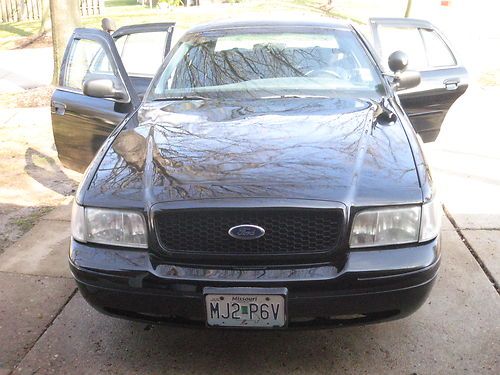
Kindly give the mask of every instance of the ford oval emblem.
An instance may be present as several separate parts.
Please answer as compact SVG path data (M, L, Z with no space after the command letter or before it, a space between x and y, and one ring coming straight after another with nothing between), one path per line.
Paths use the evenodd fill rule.
M244 224L246 225L241 225L235 226L229 229L228 234L232 237L236 239L245 240L252 240L260 238L264 236L265 232L264 228L256 225Z

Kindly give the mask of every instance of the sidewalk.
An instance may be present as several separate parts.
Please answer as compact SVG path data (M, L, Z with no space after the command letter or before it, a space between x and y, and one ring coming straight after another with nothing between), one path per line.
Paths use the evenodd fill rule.
M75 290L75 284L70 276L66 255L70 233L69 212L69 206L62 206L46 216L30 231L0 256L0 323L0 375L8 374L10 370L22 359L58 315Z
M53 68L52 48L26 48L15 50L0 50L0 93L5 92L11 92L43 86L51 84Z
M497 287L500 283L500 198L500 149L497 144L500 137L500 127L495 120L496 99L500 96L500 87L484 89L472 86L468 92L456 102L448 114L437 142L425 145L426 154L431 166L441 199L448 211L465 244L473 248L472 252L479 257L491 279L495 280Z

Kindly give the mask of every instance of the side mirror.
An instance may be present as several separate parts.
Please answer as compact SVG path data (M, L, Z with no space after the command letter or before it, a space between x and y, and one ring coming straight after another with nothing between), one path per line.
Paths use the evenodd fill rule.
M402 51L395 51L389 56L388 61L388 65L391 71L395 73L399 73L405 71L408 65L408 56Z
M393 86L395 90L399 91L400 90L407 89L415 87L419 85L421 81L421 76L419 72L415 71L406 71L408 64L408 56L402 51L395 51L389 56L388 61L388 65L390 69L394 74Z
M113 100L124 103L129 102L129 96L125 89L116 77L105 74L88 74L83 81L83 91L84 95L92 97L113 99Z
M406 72L396 73L393 82L393 86L397 91L405 89L409 89L418 86L421 82L421 74L417 71L404 71Z

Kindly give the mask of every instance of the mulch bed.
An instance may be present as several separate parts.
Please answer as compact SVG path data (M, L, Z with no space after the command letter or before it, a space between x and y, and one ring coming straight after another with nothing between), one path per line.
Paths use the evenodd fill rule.
M14 41L12 49L35 48L52 47L52 37L50 32L40 35L32 36L28 37L20 38Z
M40 87L17 92L4 93L0 93L0 108L18 108L41 107L50 105L50 99L54 90L54 86L43 86L45 87Z

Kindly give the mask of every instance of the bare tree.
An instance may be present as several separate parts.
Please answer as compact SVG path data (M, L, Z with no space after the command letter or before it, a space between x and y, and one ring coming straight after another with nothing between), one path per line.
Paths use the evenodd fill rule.
M412 0L407 0L407 4L404 17L407 18L410 16L411 9L412 5Z
M67 0L63 1L59 0L50 0L50 10L52 29L53 48L54 60L54 65L53 84L57 84L62 61L66 45L74 29L80 25L80 15L79 0Z

